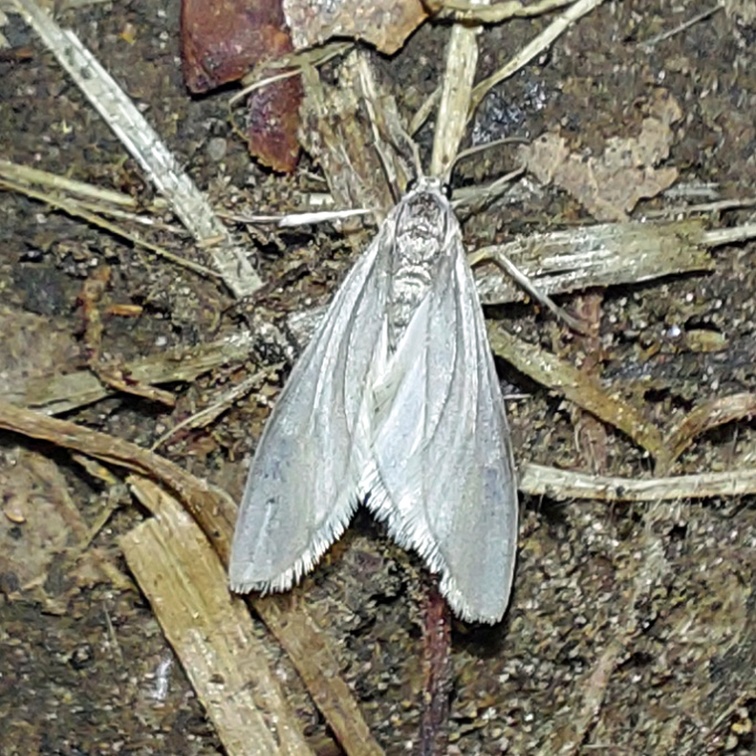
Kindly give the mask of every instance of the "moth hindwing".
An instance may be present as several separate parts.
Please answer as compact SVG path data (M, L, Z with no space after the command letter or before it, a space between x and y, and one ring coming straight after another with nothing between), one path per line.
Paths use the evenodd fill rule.
M407 194L384 221L370 246L347 276L294 369L265 428L250 469L235 531L230 562L230 584L236 592L286 590L311 569L346 527L356 507L363 501L400 545L417 550L431 571L441 574L441 592L462 619L494 623L502 618L508 602L514 569L518 513L515 470L502 398L473 277L467 261L457 218L437 182L426 178Z

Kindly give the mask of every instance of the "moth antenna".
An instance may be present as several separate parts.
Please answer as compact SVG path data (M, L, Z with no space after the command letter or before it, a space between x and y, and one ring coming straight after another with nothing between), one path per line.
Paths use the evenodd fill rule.
M394 122L387 124L385 118L379 115L376 105L380 100L372 70L364 55L359 58L358 67L367 111L373 133L375 146L395 203L399 203L407 188L408 180L404 166L387 153L386 147L387 143L393 147L398 155L402 155L408 147L416 178L423 176L418 147L400 123ZM401 170L402 176L398 176L397 167Z

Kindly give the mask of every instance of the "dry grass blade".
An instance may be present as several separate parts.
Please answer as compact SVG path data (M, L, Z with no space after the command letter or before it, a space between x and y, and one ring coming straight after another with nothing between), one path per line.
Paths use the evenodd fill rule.
M468 27L461 25L456 25L452 28L446 55L446 67L441 87L440 103L437 115L430 169L430 175L448 179L457 156L459 146L466 129L473 82L477 66L478 50L476 37L481 29Z
M312 68L303 68L302 78L306 94L303 113L305 147L322 168L337 206L370 209L379 223L395 203L395 186L390 186L389 179L402 188L415 172L415 167L396 149L405 147L406 138L393 97L371 74L364 52L355 51L346 57L340 70L339 86L332 86L321 80ZM347 237L361 252L364 240L352 234Z
M359 88L359 92L367 112L373 139L373 145L380 159L388 185L397 201L411 179L422 172L418 148L409 136L401 123L395 100L379 84L374 75L371 65L364 54L357 54L356 59L355 72ZM411 166L406 165L401 155L402 148L408 150L411 160Z
M460 23L453 26L447 51L445 76L442 84L422 105L412 120L410 133L415 133L430 115L435 102L440 100L437 122L444 126L435 130L430 175L447 176L451 169L468 120L487 90L483 91L479 98L474 94L480 91L480 85L472 88L476 67L478 52L476 38L479 30ZM441 18L450 17L462 22L479 24L498 23L517 17L530 17L544 14L569 4L573 0L542 0L531 5L524 5L517 0L489 5L488 0L439 0L427 3ZM531 55L524 59L525 49L516 59L516 68L492 82L491 86L506 78L524 65L555 39L558 35L537 44Z
M618 223L594 225L535 234L500 245L481 248L471 255L471 262L476 262L475 274L481 300L486 304L496 304L524 300L522 290L485 260L502 254L511 260L518 269L531 278L541 292L551 294L644 281L668 275L713 270L714 262L707 250L710 232L705 231L699 219L651 223Z
M283 367L283 363L278 363L265 370L256 372L249 376L243 381L230 389L213 401L211 405L181 421L171 428L150 447L153 451L164 444L180 431L190 429L203 428L208 426L237 401L245 396L259 384L267 374L279 370Z
M214 213L208 202L136 107L73 32L61 29L33 0L13 0L13 4L32 27L128 150L139 163L157 188L169 202L173 210L198 243L209 246L215 266L229 289L237 296L246 296L258 289L262 283L244 250L234 244L225 227Z
M160 483L175 494L209 540L223 564L227 565L237 506L225 492L193 476L163 457L126 441L69 422L56 419L0 401L0 429L49 442L138 473ZM304 606L282 608L275 597L252 602L278 641L288 652L292 661L310 690L314 701L328 722L346 753L379 756L381 749L374 740L348 687L340 676L338 665L325 637L308 615ZM229 595L224 581L224 595Z
M26 186L36 185L45 187L52 191L58 191L81 198L114 205L118 207L135 210L139 207L137 200L130 195L104 188L39 169L24 165L20 165L4 159L0 159L0 178ZM158 199L154 204L156 211L161 206L165 210L165 203Z
M272 595L263 598L250 599L249 602L293 662L306 685L313 699L337 737L341 746L349 756L381 756L384 752L371 733L347 684L340 675L339 663L323 633L311 616L303 607L293 608L290 596Z
M670 433L667 439L667 443L669 448L670 464L676 460L689 446L696 437L714 428L739 419L756 416L756 395L752 393L741 393L710 400L692 410Z
M600 476L528 463L520 471L519 489L524 493L535 496L544 496L560 501L599 500L609 502L629 502L676 501L694 499L743 496L756 494L756 468L746 468L725 472L643 479Z
M191 475L177 465L162 457L127 441L66 421L48 417L42 414L0 401L0 429L49 442L67 449L79 452L99 460L139 473L159 482L178 495L187 509L213 543L216 552L226 561L230 549L230 538L236 513L235 504L225 492Z
M547 388L558 392L594 416L620 430L650 454L655 460L657 470L664 475L697 436L715 427L756 414L756 396L751 393L742 393L711 400L693 410L672 430L665 432L643 417L640 411L618 397L607 392L598 382L563 360L535 345L522 342L501 328L489 326L489 337L493 351L520 371Z
M225 364L242 362L248 359L254 345L254 339L250 333L240 333L211 342L190 350L184 349L171 350L139 359L121 366L122 371L141 384L154 384L191 382L201 375ZM87 369L75 372L30 380L26 385L26 393L17 401L32 409L38 409L49 415L60 414L95 402L113 393L112 388L105 385ZM0 391L0 399L5 398Z
M491 76L476 85L472 93L469 114L470 118L490 89L511 76L537 56L548 47L575 22L601 4L604 0L579 0L572 5L541 33L522 49L513 59Z
M727 244L732 244L752 239L756 237L756 222L730 228L714 229L709 231L705 234L704 243L711 247Z
M165 634L176 652L228 754L245 754L301 756L313 753L300 733L301 729L274 674L267 664L264 651L255 636L251 618L243 603L232 599L227 590L225 570L209 543L176 499L150 480L132 474L128 480L137 498L156 515L130 531L120 542L131 570L148 599Z
M618 398L607 393L598 382L563 360L533 344L524 343L501 328L494 325L489 327L489 339L494 353L542 385L563 395L568 399L605 422L620 430L646 451L665 469L668 461L669 451L661 431L652 423L646 420L636 408Z
M179 236L183 244L188 235L187 231L179 225L166 222L160 217L168 208L168 204L162 197L156 197L146 203L128 194L72 179L65 176L0 159L0 181L7 181L11 190L30 195L28 190L54 192L56 198L65 199L78 209L91 212L98 216L111 217L127 223L139 224L150 229L157 229ZM48 193L38 198L43 202ZM219 275L211 271L214 276Z
M428 5L433 8L438 8L437 15L441 18L453 18L454 20L484 24L497 24L513 18L518 18L538 16L571 4L575 0L542 0L526 5L518 0L510 0L494 3L488 6L466 0L429 0Z

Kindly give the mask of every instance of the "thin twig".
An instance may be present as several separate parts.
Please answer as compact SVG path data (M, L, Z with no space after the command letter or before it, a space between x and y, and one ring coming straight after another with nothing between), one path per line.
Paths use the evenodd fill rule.
M119 226L82 207L77 203L6 180L0 179L0 189L17 192L47 204L71 216L80 218L118 237L126 240L138 247L145 249L178 265L208 278L221 279L221 274L202 265L186 259L175 254L160 246L140 238Z
M699 13L689 20L682 23L672 29L657 35L639 43L639 46L649 51L658 43L674 36L684 31L698 23L708 18L718 11L723 9L724 3L719 4Z
M587 326L578 319L572 316L554 302L548 295L544 293L515 265L502 253L495 253L484 250L467 257L470 265L474 266L483 261L490 260L500 267L520 286L557 317L569 326L574 331L584 334L588 333Z
M316 67L321 66L338 56L346 53L354 47L353 43L337 42L313 49L295 52L276 60L265 61L244 77L243 81L244 87L229 99L229 106L233 106L248 95L257 90L267 86L300 74L303 67ZM285 68L289 69L259 80L259 73L275 68Z
M264 378L270 373L283 368L283 363L278 363L253 374L215 399L211 405L181 421L167 431L150 447L154 451L176 435L179 431L206 427L236 402L247 394Z

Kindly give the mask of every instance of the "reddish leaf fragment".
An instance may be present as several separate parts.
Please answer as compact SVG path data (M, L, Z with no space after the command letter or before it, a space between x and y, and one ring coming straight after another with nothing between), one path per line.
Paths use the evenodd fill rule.
M264 164L276 171L291 172L296 166L299 151L298 132L300 121L299 110L303 97L303 90L300 78L296 76L280 81L257 90L251 94L248 100L247 126L246 131L249 151ZM267 43L267 48L280 57L291 50L291 43L288 33L284 34L277 32Z
M188 88L195 93L206 92L228 82L238 80L266 55L263 41L272 26L274 32L283 28L284 20L280 7L276 9L276 3L262 3L259 9L244 0L183 0L181 14L181 39L183 75Z
M238 80L262 61L273 60L291 52L293 48L280 3L267 0L183 0L181 15L182 70L186 85L194 93L206 92L226 83ZM300 80L293 78L269 86L252 94L248 102L248 141L250 152L264 164L278 171L291 171L295 167L299 148L297 137L302 90Z

